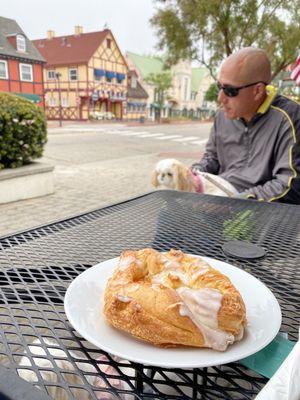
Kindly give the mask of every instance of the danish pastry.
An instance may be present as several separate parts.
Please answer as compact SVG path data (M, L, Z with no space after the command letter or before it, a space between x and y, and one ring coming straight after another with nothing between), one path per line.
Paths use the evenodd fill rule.
M154 345L165 347L186 346L206 347L221 351L227 350L228 345L242 338L246 321L246 314L244 302L238 290L234 287L229 278L213 268L202 259L173 249L166 253L161 253L149 248L136 251L128 250L122 253L117 266L105 289L104 300L104 314L108 323L117 328Z

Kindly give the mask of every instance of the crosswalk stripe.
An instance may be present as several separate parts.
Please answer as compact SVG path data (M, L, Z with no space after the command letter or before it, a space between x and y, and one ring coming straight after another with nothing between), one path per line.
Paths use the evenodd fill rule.
M189 141L197 139L197 137L193 136L189 137L184 137L176 139L173 140L175 141L182 142Z
M208 139L204 139L204 140L193 141L192 143L194 144L201 145L206 143Z
M124 134L122 135L124 136L139 136L140 134L140 132L134 132L130 131L132 132L128 132Z
M122 135L124 136L129 135L133 132L132 131L115 130L108 130L103 133L105 133L118 135Z
M165 136L161 138L156 138L159 140L160 140L167 139L165 140L176 138L183 137L180 135L165 135Z
M167 135L158 133L154 134L149 134L149 133L147 134L141 134L140 137L142 138L146 138L151 137L156 138L164 136L164 137Z
M71 127L51 128L47 130L52 133L67 132L72 132L76 133L85 132L91 132L108 134L115 135L126 136L130 136L142 138L153 138L153 140L171 140L175 142L181 142L184 144L188 144L184 142L188 142L189 144L202 145L206 144L208 139L194 140L199 138L195 136L185 137L181 135L169 135L165 133L159 132L161 133L151 133L148 131L135 131L123 129L121 125L118 130L117 126L113 129L106 129L102 127L75 127L69 126Z

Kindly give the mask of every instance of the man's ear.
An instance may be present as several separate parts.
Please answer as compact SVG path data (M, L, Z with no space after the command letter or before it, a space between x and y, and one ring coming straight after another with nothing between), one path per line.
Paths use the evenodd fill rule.
M158 177L158 173L155 169L152 173L151 180L152 185L155 187L157 187L159 185L157 177Z
M255 100L259 100L264 99L264 98L266 95L266 89L265 84L261 83L259 83L255 86L254 91L255 89Z

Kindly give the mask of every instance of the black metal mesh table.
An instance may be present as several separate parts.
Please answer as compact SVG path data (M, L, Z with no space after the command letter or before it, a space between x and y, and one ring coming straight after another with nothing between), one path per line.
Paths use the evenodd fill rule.
M186 252L203 255L226 261L249 272L266 284L278 298L283 314L282 331L288 333L289 340L297 340L297 330L299 325L300 255L299 249L300 241L299 206L272 204L170 191L158 191L147 195L66 220L0 239L0 364L21 375L22 369L30 370L35 378L33 384L45 392L55 385L47 380L42 372L49 371L57 376L56 385L67 398L89 399L253 399L266 382L265 378L246 368L237 362L222 366L191 370L171 369L143 366L132 363L124 365L109 354L103 363L113 367L105 372L99 359L105 353L91 345L76 332L69 323L64 313L63 302L65 291L72 280L86 269L102 261L118 256L123 250L150 247L160 250L179 248ZM230 258L222 252L221 246L230 239L247 240L264 248L267 253L264 259L247 261ZM31 343L37 338L44 353L37 356ZM38 361L45 358L50 366L42 368ZM18 365L25 355L27 367ZM65 360L64 367L56 363L60 360ZM48 346L44 339L50 340L52 344ZM96 377L100 385L94 384ZM121 387L118 382L127 383Z

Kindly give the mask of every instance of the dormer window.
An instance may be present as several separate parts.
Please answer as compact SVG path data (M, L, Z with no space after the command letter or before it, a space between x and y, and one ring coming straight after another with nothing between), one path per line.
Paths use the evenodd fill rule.
M137 86L137 80L136 76L132 76L131 79L131 88L134 88L134 90Z
M16 40L17 50L22 52L26 52L26 41L24 36L18 34L16 38Z

